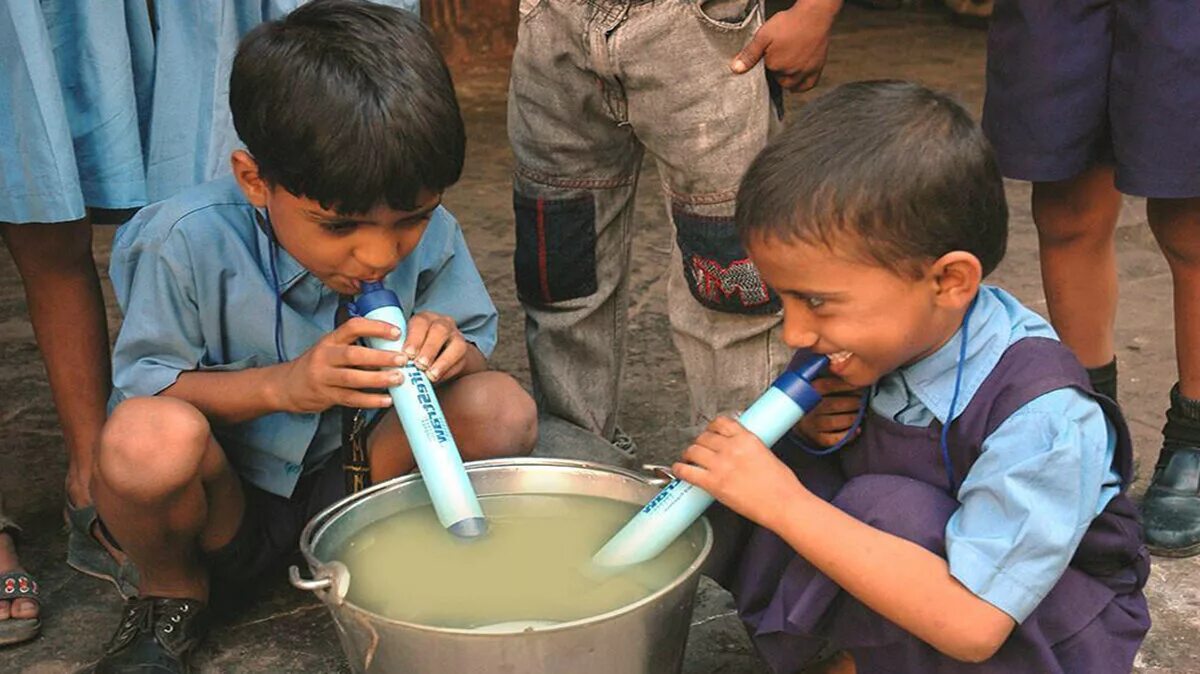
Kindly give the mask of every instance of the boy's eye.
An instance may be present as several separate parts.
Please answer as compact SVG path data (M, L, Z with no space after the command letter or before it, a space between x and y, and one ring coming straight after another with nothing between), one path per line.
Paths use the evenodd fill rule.
M809 307L814 309L822 307L825 303L825 299L820 297L814 296L807 296L804 300Z
M321 226L325 231L336 234L343 234L351 231L358 225L351 221L326 221L321 223Z
M419 217L404 220L398 223L398 227L402 229L409 229L422 226L429 222L432 216L432 211Z

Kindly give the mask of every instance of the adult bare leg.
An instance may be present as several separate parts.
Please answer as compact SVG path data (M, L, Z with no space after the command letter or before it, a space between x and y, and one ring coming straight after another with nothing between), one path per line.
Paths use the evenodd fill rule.
M92 231L87 218L73 222L17 225L0 222L0 234L9 250L23 282L32 327L45 364L53 398L58 411L68 454L66 489L69 502L77 508L92 503L88 488L93 465L93 456L105 419L106 403L110 388L109 343L103 297L91 249Z

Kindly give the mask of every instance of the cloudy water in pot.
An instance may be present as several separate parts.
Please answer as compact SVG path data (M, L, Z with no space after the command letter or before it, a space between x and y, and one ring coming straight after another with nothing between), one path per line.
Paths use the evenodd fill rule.
M638 505L589 496L534 494L511 494L480 498L491 528L486 536L468 541L447 534L429 505L410 509L368 525L353 536L335 556L350 569L349 602L388 618L439 627L478 628L508 624L540 624L575 620L611 611L639 600L666 586L686 569L699 553L698 537L682 536L657 558L614 572L597 569L589 563L594 553L640 509Z

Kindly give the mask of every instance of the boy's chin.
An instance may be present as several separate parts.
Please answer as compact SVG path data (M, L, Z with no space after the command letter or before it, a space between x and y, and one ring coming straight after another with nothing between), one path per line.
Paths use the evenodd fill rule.
M851 359L841 371L832 373L848 384L860 388L870 387L877 383L885 373L879 372L874 368L864 363L856 356L852 356Z

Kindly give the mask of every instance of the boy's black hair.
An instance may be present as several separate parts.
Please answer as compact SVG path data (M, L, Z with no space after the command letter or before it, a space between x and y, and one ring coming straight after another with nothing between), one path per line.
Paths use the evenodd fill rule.
M267 183L319 202L323 208L349 214L363 213L382 203L399 210L412 210L421 187L440 192L459 180L464 159L465 133L451 77L428 29L410 12L372 3L350 0L316 0L297 9L281 20L260 24L243 38L231 68L230 103L235 128Z
M990 145L966 111L948 96L903 81L871 81L846 84L802 107L795 120L760 153L743 177L737 199L736 222L743 241L762 236L829 246L848 234L871 260L897 273L914 274L918 265L955 250L969 251L979 259L986 277L1004 256L1007 234L1007 209L1002 180Z

